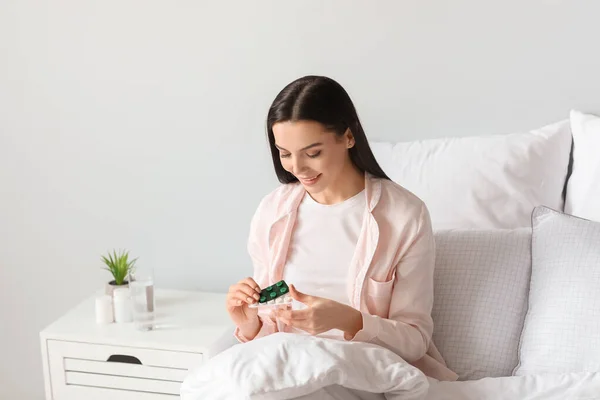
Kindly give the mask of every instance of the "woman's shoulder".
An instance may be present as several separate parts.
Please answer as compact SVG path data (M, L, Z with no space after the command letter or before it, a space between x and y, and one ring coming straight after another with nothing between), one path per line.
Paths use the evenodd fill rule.
M379 179L381 187L381 194L379 202L386 211L392 214L413 217L419 217L424 213L428 213L427 207L424 201L408 189L401 185L391 180L385 179Z
M291 205L299 194L299 192L302 188L299 183L291 183L289 184L281 184L267 194L262 197L257 208L256 213L258 215L263 219L275 219L277 215L284 213L291 208Z
M385 179L379 179L381 186L381 192L382 198L388 199L399 203L404 204L410 207L415 207L419 209L425 206L424 201L411 191L403 186L391 180Z
M290 201L299 190L302 189L300 183L291 183L287 184L281 184L274 189L263 197L260 204L267 207L279 205L288 201Z
M297 182L294 183L280 184L270 192L263 197L261 202L271 202L269 203L279 202L284 200L299 189L301 185Z

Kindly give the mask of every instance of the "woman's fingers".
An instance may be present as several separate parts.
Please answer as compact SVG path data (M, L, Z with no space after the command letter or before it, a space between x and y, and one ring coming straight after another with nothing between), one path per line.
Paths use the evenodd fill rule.
M289 320L296 320L294 321L306 320L310 318L311 313L311 309L297 310L289 310L281 309L276 312L277 317L282 319Z
M243 291L241 290L235 290L229 292L227 296L227 306L234 307L241 306L244 304L253 304L259 301L254 295L250 296L245 292L248 291L253 292L250 290Z
M240 306L242 302L243 303L252 304L257 302L258 300L251 296L248 296L245 292L241 291L237 291L233 293L232 293L230 297L232 299L237 301Z
M229 288L228 297L228 305L233 306L241 306L243 303L252 304L256 302L260 299L260 288L252 278L248 277L233 285Z
M233 293L237 295L241 294L242 293L244 297L242 300L246 300L246 298L254 299L255 300L259 300L260 296L253 288L245 283L239 283L230 287L229 293Z
M236 298L228 298L227 303L228 306L232 307L236 307L240 306L245 303L244 302L243 300Z
M317 334L321 332L315 324L314 315L314 311L310 308L299 310L295 310L280 308L275 311L274 314L283 324L302 330L313 335Z
M244 293L247 297L251 297L255 299L255 300L259 300L260 298L259 292L258 294L255 289L249 285L245 283L240 283L238 289L240 291Z
M239 282L239 284L245 284L252 288L256 293L260 293L261 291L260 287L259 286L254 280L253 278L249 277L246 278Z
M278 319L284 324L288 326L296 328L302 330L311 334L315 334L320 333L316 329L313 321L309 319L304 319L290 318L282 317Z

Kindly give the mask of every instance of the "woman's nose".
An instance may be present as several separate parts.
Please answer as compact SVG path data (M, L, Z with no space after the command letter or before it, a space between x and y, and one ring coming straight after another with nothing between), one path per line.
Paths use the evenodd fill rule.
M304 164L302 160L298 157L294 157L292 161L292 163L293 173L296 175L302 171L304 167Z

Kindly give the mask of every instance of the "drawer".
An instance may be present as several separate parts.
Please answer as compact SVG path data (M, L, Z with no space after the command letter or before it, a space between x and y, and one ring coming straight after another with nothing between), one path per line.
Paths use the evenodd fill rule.
M198 353L180 352L161 350L53 340L48 340L47 344L52 396L53 400L85 399L90 400L112 398L121 400L136 399L144 400L173 399L178 398L180 386L187 374L188 370L201 364L204 356Z

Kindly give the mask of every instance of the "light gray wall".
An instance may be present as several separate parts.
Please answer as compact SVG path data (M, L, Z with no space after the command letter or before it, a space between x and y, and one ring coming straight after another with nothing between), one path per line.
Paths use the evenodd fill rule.
M224 291L229 284L251 272L244 246L250 217L261 196L275 186L264 134L264 121L270 101L286 83L304 74L325 74L337 79L352 94L370 139L407 140L445 136L501 133L536 127L565 118L571 108L600 111L600 54L598 50L600 3L593 1L416 1L199 1L65 0L61 1L1 0L0 5L0 331L0 398L41 399L43 390L37 332L110 278L100 267L99 255L108 249L124 247L157 270L158 286Z

